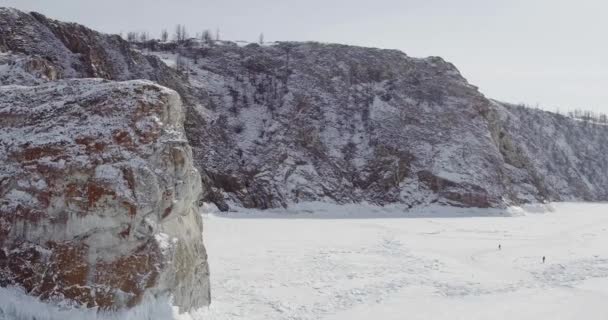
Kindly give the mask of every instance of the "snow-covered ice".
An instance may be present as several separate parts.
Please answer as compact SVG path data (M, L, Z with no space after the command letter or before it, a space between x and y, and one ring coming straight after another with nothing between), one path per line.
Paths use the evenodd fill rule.
M275 212L205 213L205 234L211 270L212 302L210 309L191 315L195 319L325 319L329 320L388 319L587 319L608 319L608 204L586 204L562 203L552 205L550 210L511 210L502 215L493 211L491 217L483 217L479 211L466 215L463 208L457 218L438 208L415 214L398 213L398 208L389 209L370 206L330 207L325 210L319 205L303 205L282 213ZM547 256L546 264L542 263L542 256Z

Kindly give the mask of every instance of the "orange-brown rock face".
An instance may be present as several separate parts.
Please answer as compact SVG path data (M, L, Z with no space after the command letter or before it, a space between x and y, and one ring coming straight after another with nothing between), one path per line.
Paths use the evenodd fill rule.
M19 287L43 301L110 310L126 309L138 305L145 297L172 296L175 304L185 310L209 304L208 270L202 238L202 221L195 208L201 192L200 177L192 165L191 151L183 132L183 116L178 95L173 91L145 81L116 82L88 79L59 81L34 87L0 86L0 287Z

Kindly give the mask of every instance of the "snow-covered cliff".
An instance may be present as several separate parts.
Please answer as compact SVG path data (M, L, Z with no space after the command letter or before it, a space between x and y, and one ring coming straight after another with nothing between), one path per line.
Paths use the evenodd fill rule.
M208 273L205 250L202 241L202 224L197 205L201 192L200 176L192 164L191 150L184 135L181 102L176 92L145 81L113 82L98 79L61 80L33 87L23 86L4 86L0 87L0 198L0 285L21 287L29 294L54 304L95 307L106 310L119 310L138 305L144 298L173 296L175 304L186 310L204 305L209 301Z
M307 200L337 203L367 202L380 205L398 203L413 207L432 203L464 207L502 207L512 204L552 200L608 201L608 128L604 125L489 100L465 80L454 66L438 57L412 58L401 52L332 44L284 42L261 46L256 44L241 46L228 42L147 45L136 49L117 36L105 35L76 24L58 22L38 14L0 8L0 287L20 288L25 294L52 305L74 305L112 310L140 310L145 302L171 297L183 311L209 303L208 269L201 235L202 227L195 203L202 197L226 210L229 204L259 208L280 207ZM0 289L0 295L13 311L34 318L29 309L17 306L19 298ZM175 90L170 90L148 81L123 81L144 78ZM178 58L170 67L162 62Z
M93 307L117 309L138 304L145 295L174 295L176 304L186 309L202 305L209 299L205 249L202 244L200 217L196 206L201 190L199 173L192 167L191 152L182 128L183 117L179 97L175 92L148 82L109 82L101 80L66 80L33 87L0 86L0 124L0 158L3 164L0 170L2 200L0 210L0 269L2 285L21 285L31 294L50 301L61 300Z
M120 81L138 79L148 79L178 91L183 96L188 96L180 76L155 57L141 54L130 48L129 44L117 35L108 35L97 32L75 23L65 23L50 19L38 13L26 13L12 8L0 8L0 85L13 84L30 85L58 79L71 78L101 78Z
M205 199L226 208L226 203L258 208L279 207L302 201L317 200L341 203L366 201L377 204L399 202L413 207L433 203L470 207L500 207L510 204L550 200L607 200L605 141L607 127L489 100L463 78L454 66L438 57L412 58L399 51L329 44L284 42L261 46L256 44L241 46L228 42L153 45L139 48L143 52L155 47L154 57L130 49L128 44L117 37L100 34L79 25L62 23L36 14L26 14L13 10L4 10L1 47L5 52L0 57L2 83L43 82L59 78L96 76L117 80L146 78L177 90L186 102L185 131L193 148L195 165L201 172ZM178 58L171 69L161 62Z
M512 197L524 201L531 201L542 199L553 201L608 201L608 128L607 124L575 119L554 113L503 103L495 102L491 121L498 144L503 158L506 177L511 185Z
M413 206L435 203L471 207L500 207L511 204L551 200L607 200L606 147L606 126L585 123L553 114L491 101L465 80L453 65L437 57L417 59L398 51L329 44L284 42L269 45L196 45L178 50L183 71L200 98L196 116L187 120L186 130L194 149L195 160L209 186L207 197L222 205L224 200L248 207L262 208L284 206L295 202L317 200L341 203L366 201L377 204L398 202ZM155 53L162 58L176 57L163 51Z
M101 79L83 79L91 77L119 80L147 78L179 88L182 80L155 57L146 57L132 50L118 37L103 35L78 25L60 23L38 15L0 8L0 285L0 317L24 319L60 319L66 306L80 309L82 318L98 318L92 310L142 315L142 304L154 305L156 310L171 310L170 302L183 312L206 305L210 302L207 258L202 238L202 221L197 209L202 191L200 174L193 166L191 150L183 128L185 114L179 93L149 81L112 81ZM7 290L15 290L44 302L52 312L46 315L36 308L24 308Z

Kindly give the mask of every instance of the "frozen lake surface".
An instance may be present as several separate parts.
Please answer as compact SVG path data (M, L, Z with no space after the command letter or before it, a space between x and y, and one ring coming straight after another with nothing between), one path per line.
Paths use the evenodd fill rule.
M205 214L205 242L208 250L212 281L212 303L211 308L192 318L253 320L290 319L364 320L373 319L510 319L608 319L608 204L581 204L564 203L552 205L553 211L541 213L515 211L515 216L500 216L491 211L492 217L466 216L466 211L452 218L450 212L437 211L408 217L352 209L356 213L330 211L296 214L214 214Z

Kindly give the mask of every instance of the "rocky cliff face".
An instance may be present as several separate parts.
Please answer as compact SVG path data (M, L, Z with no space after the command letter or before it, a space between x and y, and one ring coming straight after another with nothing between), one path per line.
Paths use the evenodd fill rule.
M434 203L467 207L501 207L511 204L551 200L608 201L608 127L489 100L465 80L453 65L437 57L417 59L398 51L325 44L284 42L265 46L223 43L160 46L153 56L140 54L119 37L101 34L79 25L55 21L38 14L0 8L0 287L21 287L26 293L54 305L73 305L106 310L128 309L146 300L171 295L182 311L209 303L208 267L201 237L202 225L195 206L200 194L225 210L228 204L260 208L279 207L302 201L401 203L412 207ZM183 110L176 93L147 81L114 82L145 78L178 91L185 103ZM167 66L159 58L170 60L180 55L179 71Z
M518 203L551 200L607 200L605 143L606 127L489 100L463 78L454 66L436 57L421 59L410 57L399 51L313 43L283 43L240 46L227 42L211 44L191 43L181 47L173 45L152 53L168 61L180 55L180 70L169 69L156 57L145 56L129 49L125 42L115 37L100 34L78 25L61 23L38 15L5 10L2 47L11 51L0 56L5 61L0 78L9 83L44 81L57 78L98 76L113 79L147 78L175 89L187 100L185 130L193 148L195 165L202 173L205 198L227 209L227 203L258 208L278 207L301 201L328 201L340 203L365 201L381 205L397 202L412 206L434 203L470 207L499 207Z
M511 197L523 203L540 199L555 201L608 201L608 128L605 124L579 120L553 113L509 104L495 102L493 107L494 111L490 120L494 135L504 162L505 175L511 187Z
M208 272L202 238L202 222L197 210L197 202L201 193L200 176L192 164L191 151L182 128L183 116L178 93L148 82L110 82L99 80L66 80L33 87L0 86L0 162L0 286L22 286L29 294L51 302L113 310L135 306L146 296L174 295L175 303L186 310L209 302Z
M224 200L248 207L263 208L285 206L293 202L318 200L342 203L366 201L380 205L397 202L413 206L437 202L449 205L472 207L500 207L510 204L550 200L606 200L606 158L602 145L607 133L606 127L582 123L552 114L490 101L464 79L453 65L435 57L423 59L412 58L399 51L313 43L279 43L265 46L215 45L181 49L182 59L186 59L190 81L194 89L209 95L196 110L199 118L191 117L186 129L194 149L197 166L205 172L211 192L207 196L221 205ZM167 57L167 52L157 52L162 57Z
M59 23L39 15L0 8L0 201L0 287L19 287L28 294L54 305L94 308L101 310L124 310L138 305L144 300L154 300L171 296L174 304L184 311L209 304L209 282L205 248L202 241L202 224L197 205L202 192L200 175L193 166L191 149L184 133L184 111L177 92L146 81L119 82L97 79L77 79L92 77L119 80L147 78L183 91L181 96L188 97L180 77L156 58L141 55L116 36L103 35L76 24Z
M488 207L501 205L507 186L503 183L501 158L490 132L486 115L491 111L490 103L458 73L455 67L439 58L413 59L398 51L309 43L282 43L267 47L252 45L246 47L226 46L205 48L199 53L198 64L192 63L191 82L209 93L210 99L199 112L207 117L207 122L198 124L205 132L191 126L187 127L200 166L205 163L205 170L214 185L232 201L248 207L269 207L284 206L291 202L319 200L334 201L340 203L366 201L379 204L402 202L412 206L437 201L455 205Z
M3 65L0 74L0 84L22 84L27 85L65 78L101 78L120 81L136 79L148 79L178 91L182 97L189 98L185 83L179 75L154 56L143 55L131 49L128 43L116 35L108 35L97 32L75 23L65 23L50 19L38 13L25 13L14 9L0 8L0 65Z

